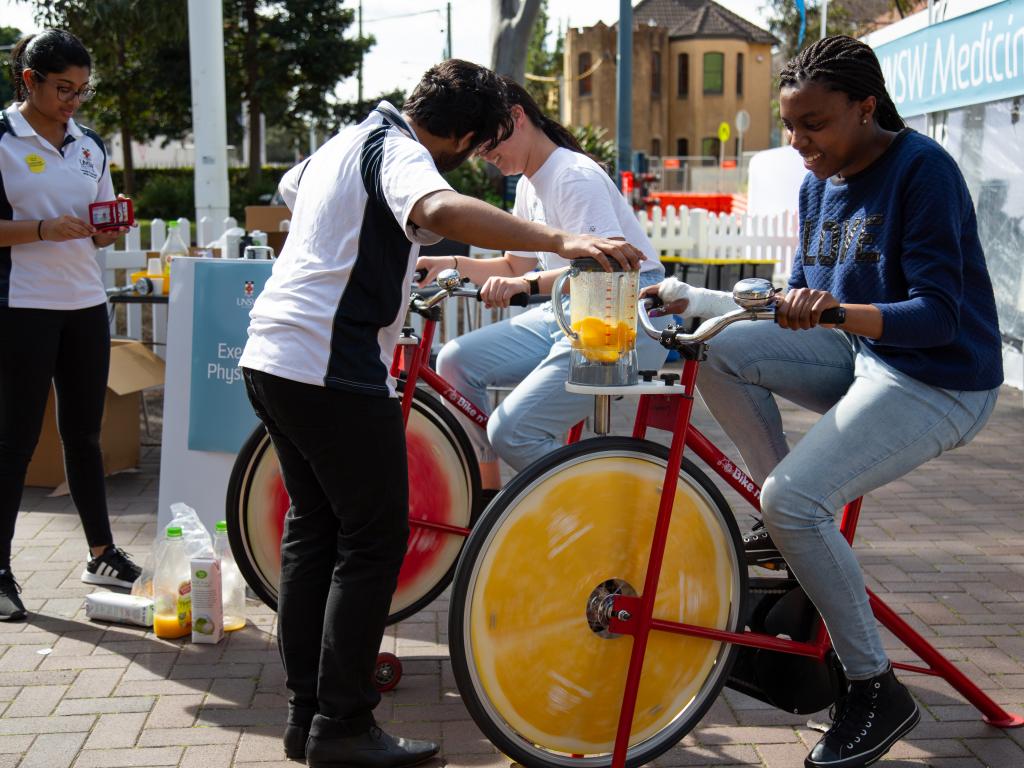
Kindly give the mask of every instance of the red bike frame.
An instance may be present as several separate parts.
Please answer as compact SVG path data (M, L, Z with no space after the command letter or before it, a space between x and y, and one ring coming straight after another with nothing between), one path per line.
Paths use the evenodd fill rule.
M685 388L686 395L641 395L633 432L633 438L643 439L649 426L673 432L668 461L652 543L650 558L642 593L636 596L619 595L614 598L609 631L633 636L633 643L613 753L612 768L624 767L648 638L651 631L668 632L810 657L822 660L831 648L831 641L822 621L815 642L800 642L754 632L730 632L653 618L653 606L663 561L673 504L684 447L689 448L756 509L760 509L760 488L690 423L698 362L686 360L679 385ZM927 666L893 662L895 668L943 678L981 712L986 723L1003 728L1024 726L1024 717L1006 712L869 589L868 596L875 617L923 661ZM862 501L859 497L844 507L840 530L852 546Z
M461 412L480 429L487 430L488 415L429 366L429 358L437 323L437 319L425 318L422 333L418 341L415 336L403 337L395 348L390 374L396 377L404 370L406 383L402 396L403 421L407 424L417 383L421 380ZM427 528L467 537L471 531L467 528L452 526L423 519L410 517L409 522L411 526ZM584 422L580 422L571 428L567 443L579 442Z

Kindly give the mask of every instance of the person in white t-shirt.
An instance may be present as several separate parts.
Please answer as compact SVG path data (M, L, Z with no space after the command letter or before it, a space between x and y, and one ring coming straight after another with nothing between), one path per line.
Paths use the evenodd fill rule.
M108 515L100 437L109 365L110 341L106 296L96 248L111 245L125 227L97 231L89 222L88 205L115 199L104 141L95 133L72 119L79 105L92 97L90 55L80 41L65 30L49 29L19 41L12 51L11 64L17 101L0 112L0 621L17 621L27 617L11 568L11 545L29 463L39 438L52 381L56 392L57 418L69 491L81 520L90 555L80 578L86 583L130 587L141 571L122 550L115 546Z
M438 372L478 407L488 410L488 386L515 386L489 418L486 435L473 424L466 429L479 457L485 500L500 488L499 457L517 471L564 443L569 429L593 410L592 397L565 392L571 347L556 321L549 301L516 316L451 340L440 351L437 362ZM513 213L518 217L571 231L584 232L631 242L645 254L640 266L640 287L652 286L664 278L664 270L633 210L602 167L585 153L567 128L545 116L525 88L506 78L515 129L511 137L480 155L506 175L522 174L517 184ZM546 294L569 263L556 254L521 246L489 260L460 257L421 257L417 267L427 270L426 285L444 268L457 267L461 274L481 286L481 297L491 306L507 307L511 296L518 293ZM668 351L641 333L636 343L640 370L660 368Z
M290 698L284 745L287 757L306 760L310 767L342 765L369 768L399 768L430 758L439 748L433 742L392 737L376 727L372 712L380 698L371 677L408 539L408 482L403 418L389 367L404 318L419 247L445 236L491 248L521 247L636 266L643 256L630 244L601 237L576 236L511 216L483 202L456 194L439 173L455 168L478 147L491 147L512 131L504 84L493 73L469 62L449 59L426 72L400 113L384 101L362 123L345 129L284 177L280 190L292 213L289 237L251 313L249 337L240 361L249 398L273 441L290 501L282 539L279 596L279 640Z

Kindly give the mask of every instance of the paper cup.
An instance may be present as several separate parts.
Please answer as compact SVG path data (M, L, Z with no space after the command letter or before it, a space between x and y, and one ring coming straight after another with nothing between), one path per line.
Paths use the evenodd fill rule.
M163 284L164 283L163 278L150 277L153 287L153 295L161 295L164 293Z
M152 257L148 259L147 266L147 270L149 274L162 274L162 270L160 260L158 257Z

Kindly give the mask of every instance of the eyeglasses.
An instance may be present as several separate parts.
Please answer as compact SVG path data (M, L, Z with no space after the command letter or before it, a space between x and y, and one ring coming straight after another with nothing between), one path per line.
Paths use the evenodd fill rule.
M62 85L55 85L58 100L64 103L70 103L77 97L80 103L85 103L91 100L96 94L96 89L87 85L78 90ZM46 78L37 76L37 82L49 82Z

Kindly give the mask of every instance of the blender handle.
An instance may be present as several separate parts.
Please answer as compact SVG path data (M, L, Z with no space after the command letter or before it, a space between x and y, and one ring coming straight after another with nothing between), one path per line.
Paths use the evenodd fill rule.
M576 342L579 338L578 334L573 330L565 317L561 299L563 286L566 280L579 274L579 270L575 267L571 267L558 275L552 287L551 294L551 299L552 309L556 320L566 337Z

